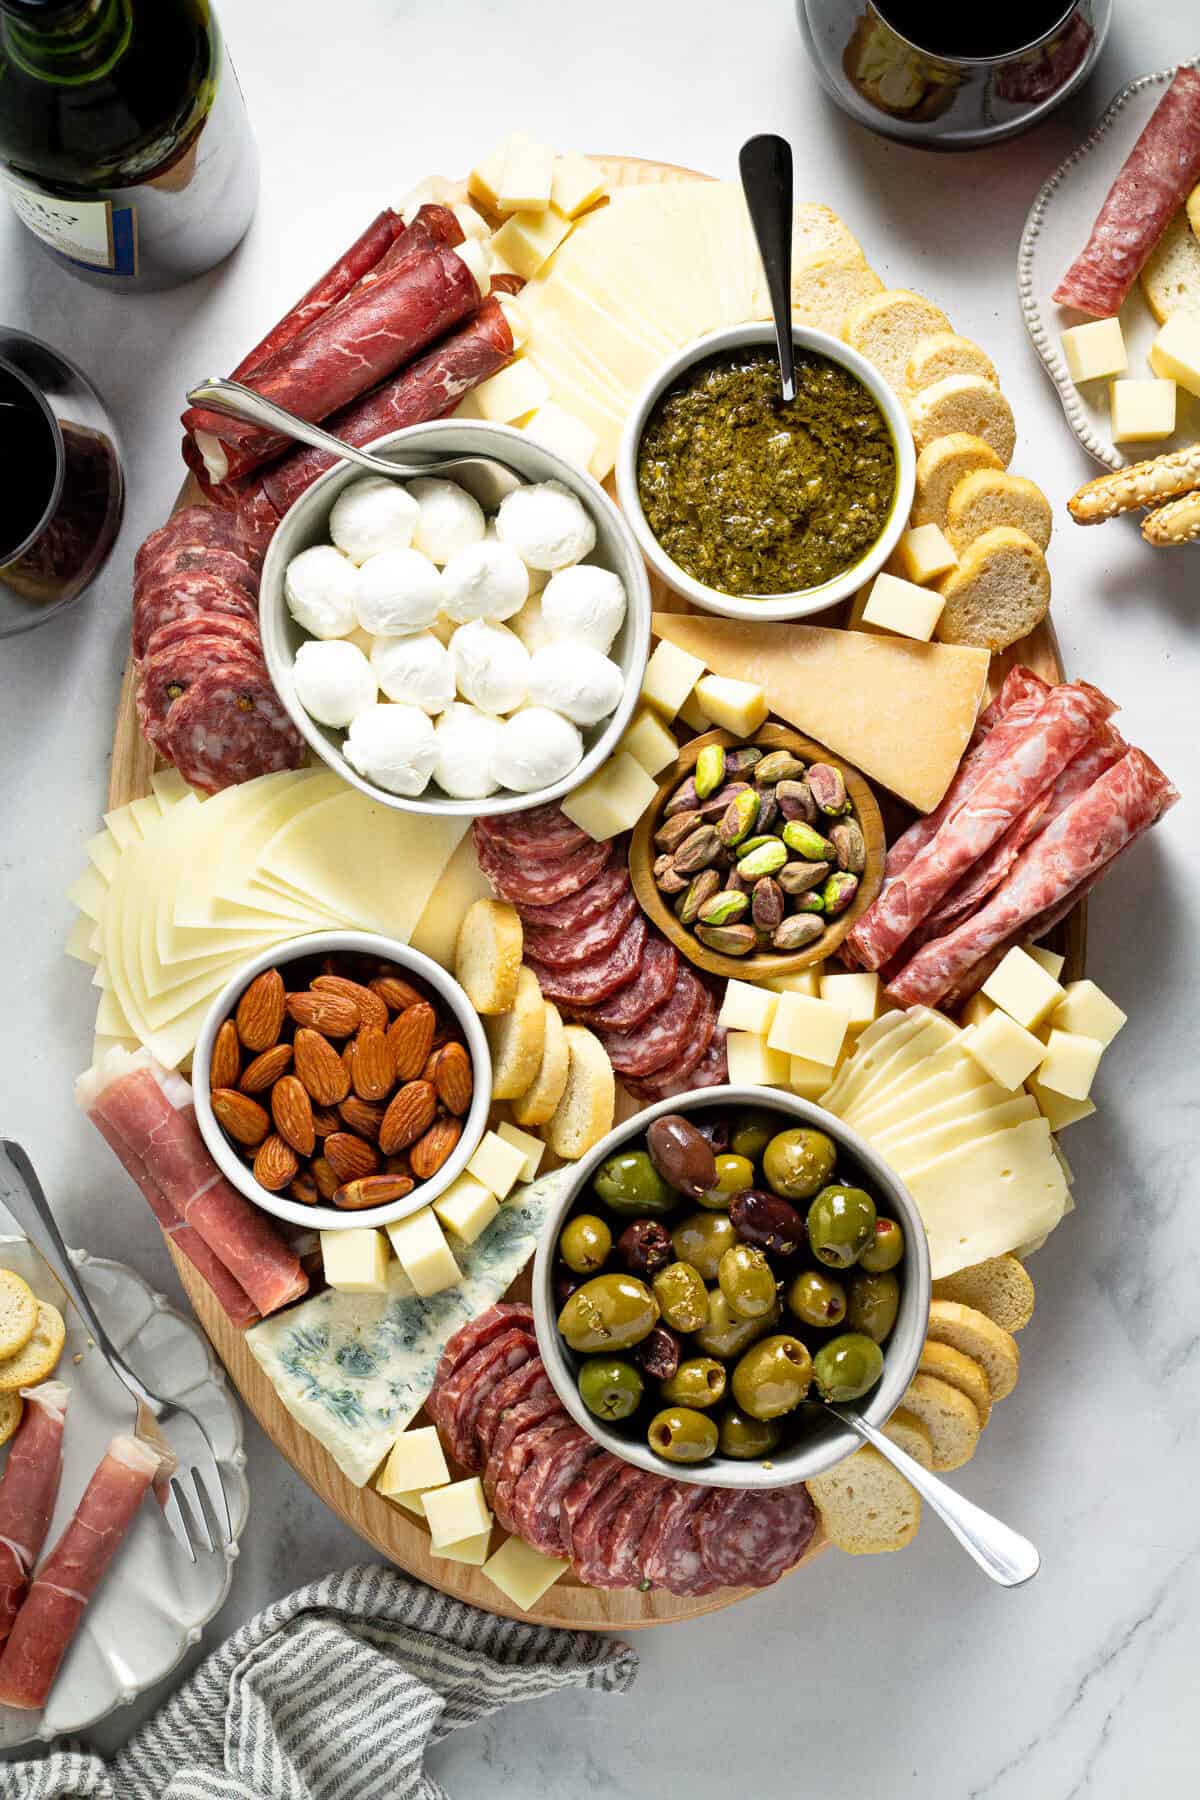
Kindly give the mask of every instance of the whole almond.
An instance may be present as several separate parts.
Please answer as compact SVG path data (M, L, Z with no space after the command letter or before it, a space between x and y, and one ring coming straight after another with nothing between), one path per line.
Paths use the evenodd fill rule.
M464 1046L456 1042L449 1042L438 1051L433 1081L438 1097L452 1114L464 1115L470 1107L473 1091L473 1072L471 1060Z
M313 990L340 995L356 1004L362 1025L376 1025L386 1029L389 1019L388 1007L381 996L362 984L335 973L327 973L316 977L311 984Z
M375 1147L350 1132L339 1132L330 1135L323 1143L324 1158L338 1179L339 1185L376 1172L379 1167L380 1157Z
M318 1203L320 1196L315 1178L310 1170L302 1170L290 1185L288 1191L290 1197L305 1205L314 1205Z
M341 1057L325 1037L315 1030L303 1027L297 1030L294 1044L295 1072L314 1103L319 1107L333 1106L344 1100L350 1089L350 1077Z
M385 1030L376 1025L364 1025L353 1040L354 1052L351 1062L351 1077L354 1090L360 1099L367 1101L383 1100L391 1093L396 1081L396 1066L394 1049Z
M406 1149L427 1131L436 1114L436 1095L432 1084L419 1080L409 1082L400 1088L391 1100L380 1129L379 1146L386 1157Z
M370 1141L377 1140L386 1110L385 1105L366 1101L351 1093L338 1109L342 1121L355 1134Z
M359 1210L377 1206L402 1198L413 1191L415 1184L411 1176L399 1175L378 1174L352 1180L338 1188L333 1197L333 1205L346 1210Z
M433 1007L424 1001L419 1001L396 1016L387 1033L392 1049L395 1066L395 1078L401 1082L411 1081L419 1076L431 1051L436 1023Z
M359 1009L356 1003L339 993L308 991L286 995L286 1012L297 1025L317 1030L327 1037L345 1038L357 1030L360 1023Z
M214 1089L221 1088L232 1088L238 1086L241 1069L241 1049L236 1026L232 1019L223 1022L216 1035L210 1062L210 1087Z
M369 983L371 991L381 999L390 1012L401 1012L422 1000L423 996L417 989L399 977L389 975L376 978Z
M272 1087L277 1080L289 1071L293 1058L293 1049L289 1043L281 1042L253 1059L244 1072L238 1084L245 1093L257 1093Z
M341 1182L325 1156L314 1158L310 1166L310 1171L316 1186L317 1191L322 1201L330 1203Z
M238 1144L252 1149L260 1145L270 1130L270 1120L266 1111L256 1101L234 1089L216 1089L211 1094L212 1111L223 1128Z
M342 1128L342 1122L340 1112L316 1106L312 1110L315 1136L320 1139Z
M257 1054L270 1048L280 1039L285 1013L285 991L282 977L277 969L268 969L253 980L243 994L236 1009L235 1020L238 1037L247 1050Z
M435 1119L434 1123L412 1147L409 1154L410 1165L415 1176L420 1180L427 1180L441 1168L457 1145L462 1129L461 1120L452 1116Z
M296 1075L286 1075L276 1082L271 1092L271 1112L277 1133L301 1156L310 1156L315 1148L315 1130L310 1096Z
M408 1157L405 1152L398 1152L384 1157L383 1172L392 1175L411 1175L411 1170Z
M256 1180L271 1192L280 1192L292 1182L297 1175L299 1167L298 1159L293 1149L280 1136L273 1134L266 1138L258 1150L253 1165L253 1172Z

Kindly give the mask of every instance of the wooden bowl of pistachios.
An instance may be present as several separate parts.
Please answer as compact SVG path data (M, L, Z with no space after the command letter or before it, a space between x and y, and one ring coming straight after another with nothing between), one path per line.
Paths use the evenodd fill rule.
M711 731L687 742L634 831L629 858L631 878L642 909L689 962L711 975L758 981L799 971L830 956L881 889L886 848L883 821L873 793L860 771L785 725L766 724L744 741L724 731Z

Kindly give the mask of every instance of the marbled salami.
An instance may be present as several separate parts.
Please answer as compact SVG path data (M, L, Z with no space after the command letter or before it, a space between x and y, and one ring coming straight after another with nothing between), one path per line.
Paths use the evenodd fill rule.
M640 1078L673 1064L686 1051L693 1030L704 1008L705 989L689 967L681 966L678 971L674 988L668 999L639 1026L630 1032L603 1031L600 1035L615 1072L622 1077ZM705 1042L697 1056L697 1062L707 1046Z
M490 1454L498 1427L502 1420L513 1407L527 1399L535 1398L553 1391L540 1357L535 1354L520 1368L508 1375L489 1392L482 1404L476 1423L476 1434L485 1462Z
M599 913L587 923L570 929L524 926L524 953L526 958L556 969L565 969L587 961L607 951L628 928L640 910L635 895L627 880L624 892L618 895L606 910Z
M546 803L522 812L482 816L476 822L477 830L500 849L515 857L529 856L539 860L549 860L567 855L594 841L579 827L569 820L556 803Z
M715 1578L704 1567L693 1523L693 1516L708 1499L708 1489L668 1480L643 1532L639 1559L642 1579L677 1595L686 1595L703 1590L706 1581L716 1586Z
M456 1462L472 1472L482 1469L485 1460L476 1437L476 1424L482 1403L498 1383L527 1363L536 1352L536 1340L531 1332L521 1327L511 1327L478 1350L450 1376L441 1391L439 1401L439 1421L444 1443Z
M605 1480L585 1507L577 1515L572 1525L571 1542L576 1572L582 1583L599 1588L613 1588L632 1584L616 1574L608 1547L610 1532L629 1492L639 1476L652 1482L657 1495L663 1484L661 1478L649 1476L627 1464L621 1463L616 1474ZM633 1582L639 1579L635 1571Z
M482 832L474 831L474 839L479 867L501 896L515 906L524 903L547 905L573 894L593 880L607 864L612 853L609 843L590 843L556 860L544 862L523 858L500 849Z
M143 568L134 585L134 598L149 587L168 584L177 576L200 573L220 575L244 591L252 603L257 601L259 590L259 573L253 561L240 550L225 546L182 543L168 546Z
M717 1030L718 1003L706 988L702 1005L693 1023L688 1041L681 1052L662 1068L641 1079L634 1078L625 1080L624 1084L631 1095L649 1102L687 1092L696 1087L717 1085L719 1072L723 1067L724 1073L718 1079L728 1079L727 1062L724 1055L722 1034L722 1051L719 1062L703 1081L698 1078Z
M554 969L527 955L526 963L537 977L544 999L567 1004L593 1004L610 996L634 980L640 967L648 936L646 923L640 911L629 923L618 940L602 953L572 967Z
M598 1569L593 1572L593 1585L615 1588L634 1586L640 1579L639 1553L643 1531L661 1495L664 1477L627 1465L614 1485L617 1490L613 1505L608 1509L597 1552Z
M132 631L132 648L135 659L141 660L145 655L149 639L157 629L179 618L205 613L231 614L257 626L257 604L241 587L218 575L202 572L194 572L146 587L136 597L133 604Z
M582 1543L587 1547L588 1537L585 1521L589 1512L606 1489L627 1465L619 1458L606 1451L586 1465L564 1494L560 1511L560 1532L566 1554L578 1562L579 1548L576 1542L577 1529Z
M455 1331L447 1340L439 1360L425 1410L437 1421L441 1395L451 1377L468 1359L502 1333L516 1326L533 1332L533 1309L524 1303L502 1302L496 1303Z
M593 1029L607 1028L617 1031L629 1031L641 1023L666 1001L674 987L679 966L678 954L672 946L655 931L650 931L641 966L633 982L607 1000L590 1007L572 1008L573 1012Z
M622 855L615 853L598 876L575 893L547 906L520 903L517 908L526 927L530 930L552 930L563 934L581 930L619 901L629 888L630 882L626 862Z
M566 1491L587 1463L601 1453L600 1446L585 1432L576 1426L561 1433L535 1456L522 1474L513 1493L512 1512L521 1536L534 1548L550 1555L561 1556L564 1549L560 1527L561 1504Z
M236 522L230 514L199 504L178 510L160 527L149 534L135 554L134 571L135 583L156 559L169 548L189 546L238 549L238 535Z
M197 613L178 618L156 629L147 641L143 668L158 653L198 639L216 638L262 659L261 637L257 626L240 616L233 614Z
M166 753L189 785L211 793L266 773L302 767L306 748L265 672L255 673L248 664L211 663L171 707L166 726Z
M549 1395L534 1394L507 1410L497 1427L483 1475L485 1492L491 1500L503 1470L508 1450L514 1441L525 1432L533 1429L554 1418L561 1424L567 1421L568 1416L552 1389Z
M739 1587L764 1587L772 1584L801 1559L816 1528L816 1513L804 1484L763 1490L720 1490L710 1495L697 1520L696 1529L700 1552L705 1568L718 1584Z
M138 723L143 736L163 756L169 755L168 717L175 701L215 664L242 671L249 679L267 679L261 649L210 631L171 643L148 654L140 666L135 700ZM178 622L155 633L153 641L182 624Z
M550 1452L560 1439L565 1440L578 1429L561 1408L559 1414L549 1417L542 1423L524 1431L512 1440L505 1451L492 1499L493 1510L498 1521L509 1532L519 1532L513 1508L515 1492L522 1475L535 1459Z

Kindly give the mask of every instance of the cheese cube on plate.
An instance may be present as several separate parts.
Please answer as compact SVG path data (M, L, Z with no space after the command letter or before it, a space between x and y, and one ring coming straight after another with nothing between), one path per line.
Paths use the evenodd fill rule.
M467 179L468 193L483 201L485 205L494 209L497 207L499 190L501 186L510 138L506 138L472 168Z
M487 1560L492 1534L490 1528L456 1543L431 1548L431 1554L437 1557L466 1564L481 1565Z
M1176 427L1176 383L1172 380L1132 379L1117 379L1110 384L1111 434L1114 443L1141 441L1159 441L1172 435Z
M618 749L627 752L652 776L658 775L662 769L673 763L678 754L678 743L650 707L643 707L639 711L619 742Z
M764 1038L756 1034L738 1031L729 1031L726 1041L726 1047L730 1084L737 1086L788 1086L790 1077L789 1057L785 1052L770 1048Z
M1092 980L1077 980L1066 985L1063 995L1050 1017L1050 1023L1061 1030L1080 1033L1098 1040L1105 1046L1111 1043L1126 1022L1127 1016Z
M451 1477L435 1426L413 1428L402 1432L396 1440L376 1484L381 1493L394 1498L400 1493L414 1490L419 1492L448 1483Z
M862 622L923 642L929 642L946 602L941 594L883 571L876 577L861 616Z
M543 212L549 207L553 173L554 154L550 148L524 133L516 133L508 140L496 198L497 209L503 212Z
M523 428L527 436L583 470L589 470L597 453L598 439L595 431L575 415L553 400L548 399L530 415Z
M900 560L909 581L921 585L931 582L957 566L958 559L955 551L937 524L927 523L910 529L902 537L898 547Z
M641 689L642 697L668 719L674 718L693 692L705 671L705 665L700 659L663 640L658 644L648 660ZM705 718L711 717L705 707Z
M544 1140L522 1130L515 1125L505 1121L497 1126L497 1135L521 1153L524 1159L519 1178L524 1184L536 1180L546 1148Z
M1070 328L1062 332L1061 341L1070 376L1075 383L1121 375L1128 367L1128 357L1119 318L1113 317Z
M838 1007L846 1013L848 1024L851 1029L862 1028L874 1021L878 1010L880 979L878 974L861 972L823 975L820 980L819 992L820 998Z
M768 1046L792 1056L801 1056L832 1069L842 1049L848 1026L847 1012L825 999L789 993L781 995L773 1023L768 1034Z
M987 1018L964 1034L959 1043L985 1072L1003 1088L1012 1092L1022 1085L1043 1060L1047 1049L1036 1036L1014 1021L1008 1013L997 1008Z
M762 985L777 994L788 993L796 993L815 998L820 998L820 983L825 963L813 964L803 969L777 976L767 977Z
M792 1056L789 1060L788 1087L798 1096L815 1102L821 1098L831 1085L835 1071L827 1065L815 1062L803 1056Z
M506 1198L516 1181L520 1178L526 1159L524 1151L501 1138L497 1132L487 1131L467 1164L467 1173L472 1176L499 1200Z
M986 996L981 990L972 995L961 1011L960 1018L962 1025L966 1028L980 1024L993 1012L997 1010L995 1003Z
M1176 382L1191 394L1200 396L1200 319L1192 312L1180 309L1170 315L1157 334L1149 352L1149 363L1156 376Z
M698 679L695 685L699 703L714 725L740 738L750 738L768 717L769 707L764 690L756 684L710 673Z
M1064 990L1048 972L1023 949L1014 946L982 985L982 993L1026 1029L1035 1030L1049 1015L1064 997Z
M478 418L503 425L531 413L549 397L550 390L545 378L534 364L521 357L472 391Z
M429 1524L433 1545L438 1548L490 1530L492 1521L480 1479L476 1476L433 1489L424 1495L425 1516Z
M1027 953L1047 971L1054 980L1058 981L1065 965L1065 956L1039 945L1027 946Z
M425 1298L456 1284L461 1279L461 1273L432 1209L427 1206L417 1213L388 1226L387 1230L394 1252L419 1295Z
M694 690L693 690L682 703L678 710L678 718L695 733L700 734L712 729L712 721L705 712Z
M773 1020L778 1000L777 995L756 985L735 979L729 979L717 1023L727 1029L752 1033L765 1037Z
M1083 1101L1087 1098L1104 1049L1101 1040L1078 1033L1054 1028L1050 1032L1043 1059L1038 1069L1038 1084L1072 1100Z
M632 828L657 795L656 782L628 751L619 750L596 774L560 802L561 808L568 818L599 842Z
M387 1240L382 1232L373 1228L353 1228L345 1230L321 1231L320 1236L324 1273L329 1286L346 1293L381 1293L386 1291L388 1255Z
M483 1564L483 1573L494 1585L520 1608L527 1611L570 1566L568 1560L549 1557L535 1550L521 1539L515 1536L510 1538Z
M1047 1119L1052 1132L1057 1133L1072 1124L1095 1113L1095 1104L1088 1098L1081 1100L1072 1099L1040 1084L1035 1075L1026 1084L1029 1093L1034 1097L1043 1116Z
M571 223L551 206L541 211L518 211L508 218L490 241L496 255L514 272L527 280L532 280L571 230Z
M551 194L551 203L568 218L573 220L603 197L607 190L607 183L602 170L594 163L580 154L572 152L556 157L553 164Z
M499 1213L499 1202L488 1186L471 1174L464 1172L433 1203L433 1209L443 1227L452 1233L465 1244L473 1243Z

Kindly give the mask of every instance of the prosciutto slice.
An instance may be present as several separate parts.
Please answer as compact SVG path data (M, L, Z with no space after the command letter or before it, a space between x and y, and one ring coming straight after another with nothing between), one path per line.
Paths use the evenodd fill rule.
M0 1703L27 1710L42 1709L91 1597L120 1546L144 1496L160 1469L159 1456L140 1441L123 1433L115 1437L89 1483L70 1522L38 1573L18 1613L0 1659Z
M62 1382L50 1381L22 1392L26 1403L23 1416L12 1441L4 1473L0 1481L0 1644L8 1639L28 1587L29 1579L45 1541L57 1497L62 1465L62 1443L70 1389Z

